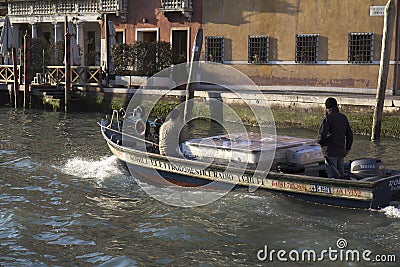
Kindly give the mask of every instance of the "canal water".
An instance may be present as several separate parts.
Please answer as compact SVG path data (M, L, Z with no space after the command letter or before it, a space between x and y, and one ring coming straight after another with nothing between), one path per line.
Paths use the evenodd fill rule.
M0 266L267 266L292 266L303 261L294 262L296 252L312 250L319 254L325 250L351 249L362 252L371 251L370 259L377 255L390 260L395 255L398 267L400 238L400 210L395 207L389 207L381 211L360 210L325 206L304 202L280 194L258 190L251 193L243 189L230 192L223 198L209 205L193 208L184 208L169 206L155 200L140 189L127 172L110 153L95 123L104 116L97 113L78 113L66 114L34 110L18 111L2 108L0 112ZM399 154L400 140L385 138L378 144L371 143L367 137L356 136L354 148L348 157L378 156L390 167L400 169ZM328 258L326 253L323 264L330 266L388 266L365 261L347 261L344 257ZM279 133L315 138L315 133L296 129L282 129ZM272 251L285 250L287 262L278 259L275 253L271 258L264 259ZM322 262L310 262L317 267Z

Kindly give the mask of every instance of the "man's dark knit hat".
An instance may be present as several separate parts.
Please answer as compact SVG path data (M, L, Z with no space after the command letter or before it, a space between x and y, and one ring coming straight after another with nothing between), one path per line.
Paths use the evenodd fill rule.
M328 98L327 98L325 102L325 105L326 109L331 109L329 108L337 107L337 102L335 98L330 98L332 97Z

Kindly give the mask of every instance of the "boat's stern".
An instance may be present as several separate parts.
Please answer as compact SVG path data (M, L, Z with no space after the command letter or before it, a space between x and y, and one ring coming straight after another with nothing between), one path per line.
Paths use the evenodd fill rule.
M386 178L384 178L376 182L374 192L374 199L372 205L372 209L381 209L394 203L400 201L400 173L398 174L392 175Z

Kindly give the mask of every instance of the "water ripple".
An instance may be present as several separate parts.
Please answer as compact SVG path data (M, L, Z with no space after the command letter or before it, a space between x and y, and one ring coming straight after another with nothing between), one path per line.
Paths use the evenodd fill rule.
M124 256L120 256L107 261L99 265L96 266L99 267L112 267L116 266L121 267L133 267L137 266L137 262L134 260L128 257Z
M61 246L72 245L96 245L94 241L87 241L77 238L73 236L65 236L56 240L48 242L48 244L63 245Z
M122 210L126 211L133 210L137 210L136 205L141 201L138 199L124 197L112 196L99 196L91 197L87 196L88 199L96 203L101 208L115 211L116 210Z
M33 235L32 238L36 239L34 240L45 241L53 241L59 239L66 234L64 233L59 233L47 232L43 232L37 235Z
M2 193L4 194L0 195L0 205L4 205L5 206L9 204L15 204L15 202L20 202L29 203L30 201L23 196L19 196L9 195Z
M0 150L0 157L2 157L4 155L15 155L17 152L14 150Z
M112 256L106 255L104 253L100 253L99 252L95 253L92 253L80 256L77 256L76 259L87 259L86 262L91 263L102 262L106 262L111 260L112 258Z
M52 195L57 190L49 188L44 188L40 186L28 186L26 187L11 187L11 189L16 190L36 191L49 195Z
M19 231L16 226L13 219L14 214L7 211L4 212L0 212L0 239L14 239L19 237Z
M26 157L18 158L0 163L0 167L5 166L3 167L14 169L14 170L31 171L37 170L37 168L41 166L41 163L31 161L29 156Z

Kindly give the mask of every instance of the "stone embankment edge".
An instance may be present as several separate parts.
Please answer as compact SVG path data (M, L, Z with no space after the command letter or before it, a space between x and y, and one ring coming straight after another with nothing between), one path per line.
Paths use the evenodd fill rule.
M245 114L240 107L244 99L252 105L261 107L264 102L259 100L266 99L269 106L272 109L277 127L296 127L314 130L318 129L319 123L324 113L324 103L327 97L335 97L340 105L341 110L347 114L350 121L354 127L355 133L369 136L372 125L372 116L376 100L374 94L364 94L344 93L320 91L282 91L262 90L262 95L255 91L248 89L240 91L240 96L226 90L199 90L195 92L195 96L206 100L212 98L222 99L224 103L236 107L240 116ZM400 97L390 95L386 95L384 106L385 115L383 121L382 136L400 137ZM88 98L93 97L97 98L97 103L101 98L107 106L103 110L122 107L129 103L129 98L140 89L114 88L104 88L104 93L98 93L91 96L87 94ZM141 90L141 93L150 97L153 95L165 95L167 99L178 102L183 100L185 95L185 90L169 90L156 88L158 89L151 89ZM171 101L166 108L160 109L166 111L171 107ZM162 116L166 114L155 114ZM108 98L108 102L103 100Z

